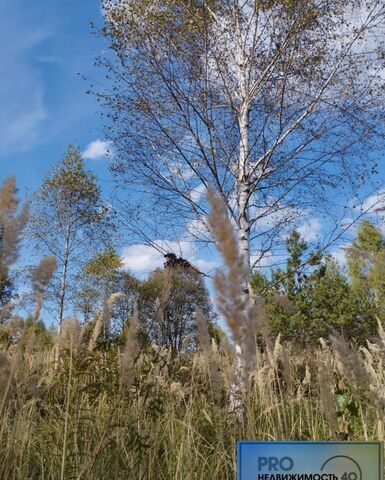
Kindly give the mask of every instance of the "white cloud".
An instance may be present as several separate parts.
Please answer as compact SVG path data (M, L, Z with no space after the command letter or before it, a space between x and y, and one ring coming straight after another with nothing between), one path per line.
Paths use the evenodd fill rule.
M331 252L331 255L334 260L342 267L346 265L346 260L347 262L346 255L346 251L343 246Z
M283 229L283 238L287 237L294 227L295 227L304 240L310 242L315 241L318 237L318 235L322 229L322 225L320 221L317 217L312 217L310 212L300 208L296 208L292 206L283 204L277 204L276 200L272 197L267 199L271 206L268 205L261 208L253 207L251 209L251 216L260 216L256 223L256 227L262 229L270 229L281 225Z
M266 200L267 204L261 207L251 207L250 212L251 216L258 218L256 224L256 228L269 229L275 226L292 224L296 220L304 218L306 214L303 210L287 205L278 203L274 197L270 197ZM258 205L258 199L256 199L256 205Z
M90 142L82 154L83 158L86 159L96 160L107 156L111 153L109 149L112 143L113 142L97 139L91 142Z
M367 213L376 213L380 215L385 215L385 211L380 212L375 211L379 209L383 209L385 210L385 190L381 190L376 193L372 195L365 199L365 200L360 207L360 210Z
M148 273L149 271L161 266L163 262L163 258L161 254L155 249L146 245L141 244L137 244L129 247L124 248L122 255L123 263L125 267L129 269L134 273Z
M186 233L189 238L193 239L206 240L210 240L211 238L210 230L205 217L201 216L201 217L190 221L187 226Z
M347 228L345 229L352 227L354 224L355 220L353 216L346 216L345 218L344 216L340 222L340 226L343 228Z
M39 93L35 93L35 97L25 111L20 111L7 119L3 118L0 119L0 142L2 146L2 151L7 153L12 152L22 153L27 151L41 141L41 129L44 121L47 117L47 113L44 106Z
M318 218L314 217L315 218L310 218L297 228L297 230L301 236L305 241L310 242L315 241L318 237L318 235L322 228L322 224Z
M139 244L124 248L122 254L123 265L135 274L142 276L146 275L154 270L163 266L165 261L163 254L171 252L187 260L200 271L204 273L208 273L218 266L218 259L200 257L196 246L193 242L185 241L180 241L154 240L154 244L156 248L149 245Z
M192 263L199 271L206 274L210 274L214 272L212 271L216 269L220 266L219 261L211 260L204 259L200 258L193 260Z
M180 242L161 240L156 240L152 243L158 248L143 244L137 244L123 249L122 256L124 266L129 269L134 273L142 274L146 274L163 265L165 260L162 253L171 252L186 259L190 259L194 252L194 245L190 242Z
M206 193L207 190L205 185L202 182L199 186L191 190L190 195L191 200L195 203L198 203Z

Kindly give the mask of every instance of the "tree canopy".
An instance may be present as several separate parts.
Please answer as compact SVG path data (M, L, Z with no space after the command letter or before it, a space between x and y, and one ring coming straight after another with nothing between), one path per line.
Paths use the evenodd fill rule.
M272 334L275 336L281 333L284 339L302 347L313 348L320 338L328 339L329 334L337 332L344 337L358 344L365 344L367 339L376 335L377 324L375 312L370 306L370 294L367 288L357 285L356 270L352 269L352 253L348 253L349 276L345 275L337 263L329 256L323 257L310 252L306 243L300 237L297 231L293 231L286 241L288 254L286 269L274 269L270 279L257 272L252 277L251 284L254 292L263 296L266 302L266 309ZM374 225L364 221L358 232L358 238L362 238L368 230L377 237L378 231ZM312 257L310 268L303 259L306 254ZM356 241L354 241L349 252L354 252Z
M164 0L160 1L106 0L103 4L105 24L103 32L115 54L114 58L101 61L107 70L111 88L97 92L111 120L107 127L107 136L116 142L117 153L114 169L124 185L129 185L127 219L131 234L171 236L168 227L172 221L174 235L178 238L188 235L198 241L212 242L207 223L208 207L204 193L209 185L219 192L237 229L240 250L251 272L265 254L282 242L282 237L294 224L311 215L340 216L344 196L352 196L375 169L374 153L382 149L383 117L382 100L384 96L382 73L384 66L381 36L383 32L385 9L382 0L349 0L247 1L228 0L196 1ZM324 242L325 249L339 234L333 231ZM151 218L155 219L151 234ZM332 197L337 200L331 209Z
M56 257L60 273L59 285L57 285L58 311L58 323L63 322L68 285L68 276L71 272L73 266L84 263L90 251L90 246L99 244L106 240L108 230L108 238L112 233L112 225L107 223L109 210L107 206L102 202L100 189L97 183L96 178L91 172L86 170L85 165L78 148L70 145L63 159L53 167L51 172L46 176L40 188L35 192L32 203L32 210L30 222L30 234L36 240L39 249Z

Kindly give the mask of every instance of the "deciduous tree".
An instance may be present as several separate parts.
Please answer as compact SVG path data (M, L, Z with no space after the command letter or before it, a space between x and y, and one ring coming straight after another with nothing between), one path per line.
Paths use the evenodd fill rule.
M78 277L78 282L81 286L78 292L76 305L83 315L84 320L87 322L101 310L104 302L114 293L120 293L123 295L114 304L113 308L110 313L111 327L111 333L116 334L121 334L129 318L133 315L135 300L138 299L141 282L137 279L129 272L123 269L123 264L122 260L113 247L108 246L106 250L95 254L84 267L82 272Z
M96 247L106 239L107 230L108 208L102 201L100 189L93 174L85 169L85 165L78 148L69 146L66 154L60 163L58 163L46 177L38 191L33 196L30 226L30 235L35 239L40 250L48 253L56 258L60 272L59 286L57 291L58 311L59 328L64 318L68 289L68 278L92 253L92 247Z
M138 309L140 317L141 327L152 341L160 345L168 347L174 352L190 349L197 346L195 314L197 306L209 323L207 326L210 330L210 323L214 318L211 304L208 293L204 285L202 276L190 265L183 260L173 256L168 258L163 269L156 269L143 284L141 288L138 303Z
M130 187L132 205L128 221L133 231L149 235L151 218L156 219L156 238L170 236L170 223L176 236L188 235L196 240L210 241L206 220L207 208L204 191L211 184L222 196L237 230L240 250L250 273L266 252L282 241L282 234L292 222L309 214L344 216L340 207L375 169L372 152L382 148L384 90L383 85L384 59L383 49L385 6L383 0L260 0L208 0L204 1L158 0L103 0L105 24L103 33L108 39L117 60L104 60L112 87L98 93L112 120L107 129L108 137L114 141L117 154L114 169ZM330 234L324 246L335 238Z

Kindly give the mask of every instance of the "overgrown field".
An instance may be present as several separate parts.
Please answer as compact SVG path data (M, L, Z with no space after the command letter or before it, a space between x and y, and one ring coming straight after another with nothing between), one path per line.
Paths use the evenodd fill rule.
M75 322L67 321L63 327L60 340L61 358L56 371L51 347L44 348L35 326L30 326L17 344L7 354L1 353L1 378L0 478L5 479L233 479L236 471L236 441L242 439L286 440L355 439L383 439L385 333L380 328L378 341L354 353L342 339L332 338L332 350L324 343L312 353L296 353L276 339L275 344L266 340L259 348L250 368L246 385L236 374L238 361L229 345L201 343L206 346L197 353L172 355L170 351L152 346L142 351L137 343L128 340L122 345L112 345L91 352L81 340Z
M47 257L31 272L34 311L23 318L13 313L17 303L9 302L0 310L0 479L10 479L144 479L152 480L234 479L236 475L236 442L243 439L270 440L383 439L385 395L385 332L379 320L377 332L366 341L362 338L344 339L341 325L334 321L315 342L319 320L306 342L290 340L295 323L288 324L286 336L272 332L266 305L270 298L257 293L245 296L244 289L245 266L238 252L235 236L220 199L211 191L212 214L209 222L226 265L214 278L218 309L231 334L231 341L205 315L201 309L186 309L185 285L180 280L191 274L192 267L174 259L165 267L155 301L148 294L144 303L132 298L132 311L119 334L111 331L114 309L124 294L116 292L104 297L102 307L92 320L80 322L76 317L64 319L58 331L49 330L41 319L43 298L55 266L52 257ZM273 301L285 300L288 310L282 319L296 317L295 300L278 293L273 294ZM190 330L194 337L180 333L180 319L191 324ZM167 343L170 330L178 341ZM138 305L147 306L146 314L140 313Z

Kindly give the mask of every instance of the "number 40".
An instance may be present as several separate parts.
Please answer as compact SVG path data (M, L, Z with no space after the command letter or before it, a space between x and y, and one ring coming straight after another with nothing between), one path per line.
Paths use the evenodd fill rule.
M342 475L341 480L356 480L357 478L357 474L354 472L352 472L348 473L346 472Z

